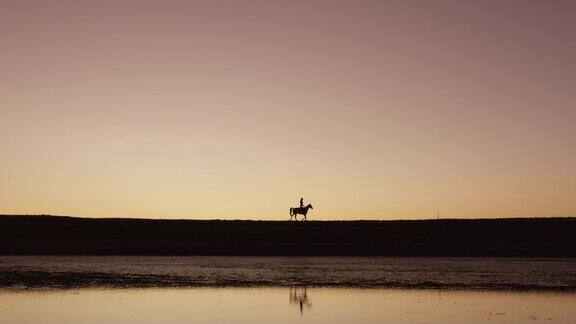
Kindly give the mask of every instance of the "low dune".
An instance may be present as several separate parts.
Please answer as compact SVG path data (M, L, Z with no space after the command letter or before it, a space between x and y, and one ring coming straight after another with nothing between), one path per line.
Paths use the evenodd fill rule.
M20 216L2 215L0 219L0 254L7 255L237 255L302 256L314 255L323 256L471 256L534 257L576 257L576 218L549 218L409 220L383 221L250 221L198 220L107 219L48 216Z

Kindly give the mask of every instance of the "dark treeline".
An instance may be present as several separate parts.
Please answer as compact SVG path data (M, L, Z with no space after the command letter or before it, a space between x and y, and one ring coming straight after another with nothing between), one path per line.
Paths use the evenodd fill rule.
M309 221L305 222L271 221L179 220L119 219L98 219L50 216L0 216L0 255L39 255L43 254L66 255L274 255L283 256L312 255L335 256L503 256L576 257L576 218L556 218L451 220L353 221Z

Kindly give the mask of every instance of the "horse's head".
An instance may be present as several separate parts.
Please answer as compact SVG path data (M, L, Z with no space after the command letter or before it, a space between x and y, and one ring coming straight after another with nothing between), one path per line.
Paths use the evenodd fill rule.
M306 207L306 208L313 209L313 206L310 204L309 203Z

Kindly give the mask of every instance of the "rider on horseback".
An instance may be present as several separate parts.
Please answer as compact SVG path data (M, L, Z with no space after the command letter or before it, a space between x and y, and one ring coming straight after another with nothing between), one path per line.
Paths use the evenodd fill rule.
M294 218L297 220L297 214L300 214L304 216L303 220L306 220L306 216L309 209L313 209L312 205L310 204L309 204L306 206L304 206L303 198L301 198L300 201L300 207L294 207L290 208L290 215L291 217L290 219L291 221L293 217Z

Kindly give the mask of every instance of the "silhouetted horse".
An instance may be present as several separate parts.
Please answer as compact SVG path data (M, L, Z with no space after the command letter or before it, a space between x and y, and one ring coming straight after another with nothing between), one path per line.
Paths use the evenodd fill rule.
M291 221L293 216L296 221L297 219L297 214L300 214L304 216L303 220L306 220L306 216L309 209L313 209L312 205L310 204L306 205L308 206L302 207L294 207L290 208L290 214L291 218L290 219Z

